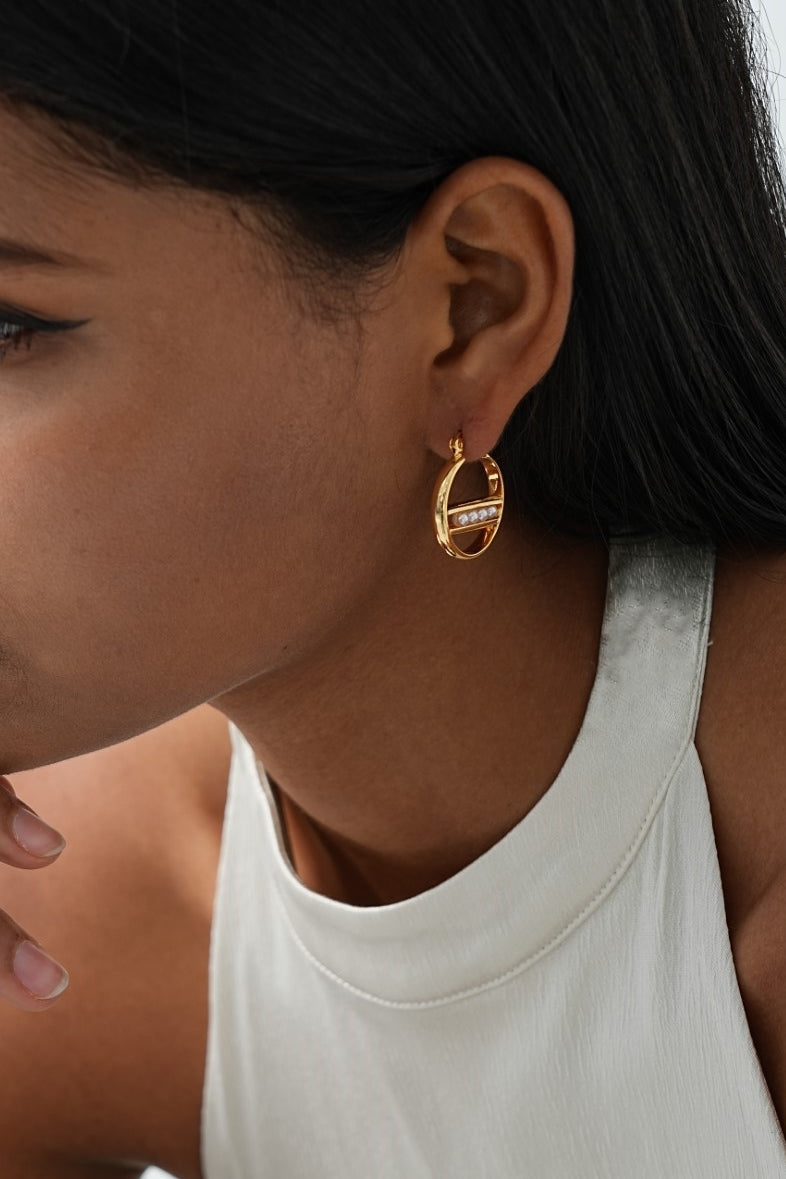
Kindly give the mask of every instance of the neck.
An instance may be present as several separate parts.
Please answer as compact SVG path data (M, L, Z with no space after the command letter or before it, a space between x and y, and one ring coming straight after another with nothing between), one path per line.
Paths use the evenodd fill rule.
M594 681L606 588L608 553L603 543L554 537L531 524L503 526L488 552L473 562L452 561L434 547L418 568L402 563L340 629L295 663L269 672L211 701L243 731L275 788L295 868L308 887L352 904L388 904L433 887L477 858L525 816L551 785L577 736Z

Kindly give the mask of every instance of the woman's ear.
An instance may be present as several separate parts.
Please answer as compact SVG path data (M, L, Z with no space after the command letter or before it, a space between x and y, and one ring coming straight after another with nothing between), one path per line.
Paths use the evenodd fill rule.
M420 240L430 239L428 254L433 263L440 251L445 265L443 312L448 321L450 344L433 355L426 438L431 449L449 458L448 439L461 427L468 461L473 461L494 447L517 404L551 367L564 336L571 304L574 258L574 228L570 210L562 194L546 176L527 164L500 157L486 157L471 161L450 175L421 210L413 230Z

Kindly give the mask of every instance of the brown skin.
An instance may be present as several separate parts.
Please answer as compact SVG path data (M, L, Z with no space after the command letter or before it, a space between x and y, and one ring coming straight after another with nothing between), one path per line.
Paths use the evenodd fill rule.
M534 805L560 761L540 748L541 717L565 697L563 654L576 673L559 733L565 748L573 740L591 683L608 561L603 545L562 541L508 514L489 552L473 563L450 560L437 545L430 518L431 489L460 427L469 463L493 448L518 401L546 374L562 341L570 305L574 243L571 213L560 193L540 172L514 160L487 157L460 168L435 192L412 225L401 256L365 309L361 332L307 318L272 246L260 264L260 247L219 198L194 192L135 189L70 168L25 124L5 112L0 118L0 233L85 258L85 268L16 267L0 270L0 301L51 319L87 320L83 327L9 351L1 367L0 549L5 555L0 650L9 660L0 687L5 727L0 770L14 772L122 741L208 700L242 728L284 792L358 855L370 897L388 899L417 890L474 858ZM484 740L465 738L482 712Z
M548 178L514 159L480 158L453 172L423 207L359 324L328 325L298 309L303 292L272 247L262 249L219 197L194 192L134 189L65 165L30 124L0 116L0 234L96 261L97 268L0 268L0 302L51 319L88 320L81 328L10 350L0 369L1 702L4 725L0 770L69 837L69 852L46 874L3 873L8 908L71 968L73 985L52 1005L15 990L8 973L18 931L0 926L0 990L13 1004L51 1010L39 1020L0 1006L7 1084L0 1089L0 1154L6 1179L51 1179L126 1174L154 1160L191 1179L199 1176L199 1108L204 1052L208 935L228 760L227 717L246 735L277 785L297 869L309 886L355 904L387 903L430 887L475 859L527 813L553 782L579 730L594 677L607 571L604 546L557 537L508 511L491 549L475 562L451 561L437 545L430 520L431 491L459 427L471 461L493 448L513 410L549 369L563 338L570 305L574 243L571 211ZM734 792L717 788L732 763L726 720L733 685L748 684L747 744L756 725L760 663L743 656L715 677L715 650L727 650L715 621L707 683L715 684L706 750L715 819L734 829ZM0 858L18 867L35 865L3 835L11 804L0 808ZM771 895L783 861L775 848L755 895ZM740 566L723 564L715 601L744 581ZM754 899L737 870L739 930ZM457 493L483 489L472 467ZM743 626L735 650L751 651ZM781 643L771 667L786 667Z

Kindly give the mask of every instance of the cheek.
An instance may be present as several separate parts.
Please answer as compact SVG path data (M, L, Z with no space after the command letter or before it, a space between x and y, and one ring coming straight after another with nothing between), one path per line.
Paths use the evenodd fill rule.
M344 371L309 368L301 355L297 370L278 356L228 374L226 366L204 364L165 375L136 372L132 395L123 396L122 372L112 389L71 402L65 397L16 423L0 442L0 547L6 566L0 573L0 656L5 646L22 666L28 688L27 717L31 724L47 706L85 747L123 738L214 696L264 670L324 630L343 611L353 578L363 574L364 533L370 527L369 506L360 493L363 477L352 465L350 421ZM79 751L55 736L55 758ZM0 679L0 705L6 702Z

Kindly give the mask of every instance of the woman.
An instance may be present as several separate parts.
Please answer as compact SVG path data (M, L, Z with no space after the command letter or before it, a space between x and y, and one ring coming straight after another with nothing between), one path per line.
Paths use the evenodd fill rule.
M0 407L3 861L3 880L0 1151L4 1179L136 1176L151 1162L187 1179L511 1176L636 1178L786 1176L786 1006L782 992L784 875L786 428L786 218L757 23L741 0L339 4L227 4L29 0L3 4L0 46Z

